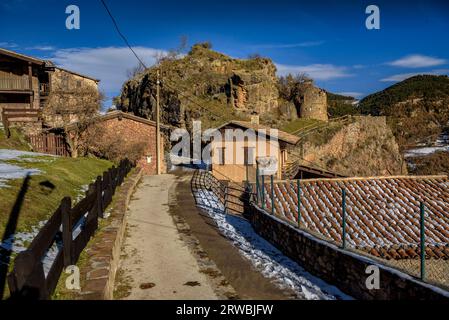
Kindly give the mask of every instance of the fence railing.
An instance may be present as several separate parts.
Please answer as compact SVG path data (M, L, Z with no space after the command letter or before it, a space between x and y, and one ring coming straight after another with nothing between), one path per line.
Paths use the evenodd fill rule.
M243 215L245 211L245 207L248 202L248 200L251 196L251 191L246 187L246 183L239 184L230 180L218 180L211 172L202 170L196 170L192 178L191 183L192 190L194 193L196 201L198 205L198 197L202 202L202 206L206 203L213 203L218 199L223 208L224 212L228 214L239 215ZM207 194L202 194L201 197L196 194L204 190L209 191L215 196L213 197Z
M301 138L303 138L317 130L325 128L331 125L336 123L343 124L347 123L351 120L351 116L350 115L346 115L341 117L335 118L333 118L326 122L314 123L308 125L293 132L291 133L298 136Z
M12 298L48 299L54 291L64 267L76 264L81 253L98 227L98 221L99 217L103 218L105 210L111 202L117 186L121 185L124 179L133 167L129 160L122 160L117 168L113 167L103 173L102 177L98 176L96 181L90 184L84 198L73 207L70 196L63 198L58 208L49 219L26 250L17 255L12 271L8 276L8 283ZM53 261L45 272L43 260L52 249L57 252Z
M345 250L351 250L361 254L370 256L420 279L449 289L449 277L445 271L449 257L449 233L445 231L445 225L449 224L449 217L441 216L442 194L434 202L425 196L413 198L406 215L403 208L397 207L389 194L385 199L378 192L379 185L374 183L376 190L369 196L361 195L360 190L368 190L370 186L355 182L359 189L350 184L338 183L331 185L330 180L320 181L313 185L304 180L275 181L273 176L257 176L256 182L252 187L254 191L252 202L267 212L301 229L339 246ZM411 190L395 191L400 203L406 199L401 194L409 194ZM380 202L370 211L367 207L370 200ZM437 242L431 237L439 235L442 242ZM411 183L405 182L406 186L410 187ZM322 188L322 192L317 189Z

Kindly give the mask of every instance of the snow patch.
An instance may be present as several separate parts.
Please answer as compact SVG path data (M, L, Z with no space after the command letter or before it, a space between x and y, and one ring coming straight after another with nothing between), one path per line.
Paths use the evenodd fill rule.
M24 168L16 164L7 163L4 161L9 161L32 162L36 162L51 161L51 160L39 158L43 156L48 157L54 157L49 155L41 153L28 152L24 151L16 150L4 149L0 149L0 188L8 187L8 180L18 179L22 179L29 175L40 174L42 172L38 169L28 168Z
M198 206L206 210L211 218L215 221L221 233L231 240L234 245L238 248L243 256L252 262L255 268L261 272L266 277L272 280L276 285L282 289L292 289L299 297L310 300L318 300L353 299L337 288L328 284L324 281L311 275L295 262L287 257L280 251L256 233L249 222L241 218L225 214L223 206L214 193L208 190L200 189L194 194L197 200Z

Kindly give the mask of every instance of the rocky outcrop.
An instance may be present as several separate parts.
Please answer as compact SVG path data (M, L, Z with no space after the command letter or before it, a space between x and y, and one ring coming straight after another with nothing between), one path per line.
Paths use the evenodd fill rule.
M263 58L244 59L233 59L227 56L211 50L203 45L195 45L187 55L179 59L168 59L162 62L158 67L161 72L161 109L162 121L167 124L188 128L192 119L201 119L205 127L232 119L246 119L252 114L273 113L277 114L279 94L277 88L276 68L271 60ZM156 67L152 67L125 83L120 96L118 108L146 118L154 119L156 106Z
M329 170L348 176L366 176L389 175L398 175L407 173L406 166L394 136L384 117L358 116L360 117L353 117L349 124L342 125L335 123L304 138L294 151L300 157L315 165L319 165Z

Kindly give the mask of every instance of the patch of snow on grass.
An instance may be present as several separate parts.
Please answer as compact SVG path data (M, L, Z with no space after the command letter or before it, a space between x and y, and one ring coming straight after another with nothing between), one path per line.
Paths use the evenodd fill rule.
M13 160L25 161L30 160L34 161L36 156L37 157L43 157L41 156L50 157L57 157L52 155L42 153L30 152L18 150L8 149L0 149L0 160L4 161Z
M19 253L26 250L29 245L36 236L47 221L40 221L36 226L34 226L30 232L19 232L12 235L4 241L0 243L0 263L6 264L10 264L10 255L14 256ZM60 240L55 242L42 259L44 271L45 275L47 275L58 253L62 247L62 241Z
M32 175L37 174L42 172L38 169L28 168L23 168L16 164L7 163L4 161L11 161L36 162L49 161L48 159L44 159L38 158L43 156L48 157L53 157L46 154L7 149L0 149L0 188L7 187L8 180L19 179L23 179L28 175Z
M223 206L215 195L210 191L202 189L195 194L199 206L205 209L218 226L221 233L231 240L245 258L251 261L255 268L261 272L266 277L272 280L276 285L282 289L291 289L301 298L312 300L318 300L353 299L337 288L328 284L322 280L311 275L295 262L290 259L268 242L256 233L249 222L241 218L225 214Z
M19 166L0 162L0 187L7 187L6 181L14 179L22 179L26 177L27 175L31 175L40 173L41 171L37 169L31 169L19 167Z

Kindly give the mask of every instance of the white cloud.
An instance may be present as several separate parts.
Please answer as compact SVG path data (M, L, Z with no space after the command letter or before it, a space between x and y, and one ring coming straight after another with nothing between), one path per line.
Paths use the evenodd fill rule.
M57 49L53 46L49 46L51 45L45 46L45 45L43 46L34 46L26 48L26 50L30 50L47 51L52 51Z
M362 69L366 67L365 65L359 64L355 64L357 65L353 65L352 68L357 69Z
M381 79L380 81L383 82L399 82L411 77L418 75L425 75L423 74L432 75L440 75L449 74L449 69L438 69L433 71L425 72L421 72L405 73L393 75L386 78Z
M394 61L388 63L389 65L398 67L411 68L429 67L433 66L442 65L447 63L447 60L439 58L428 56L416 54L414 55L409 55Z
M357 92L339 92L338 94L345 96L351 96L349 97L359 98L363 96L364 94L365 93Z
M16 48L19 46L15 43L9 42L0 42L0 47L7 48Z
M315 80L327 80L339 78L349 77L354 75L347 72L347 68L342 66L337 66L330 64L314 64L301 66L299 65L292 65L276 64L277 70L278 75L284 76L290 74L295 74L304 73L306 74Z
M100 88L107 93L116 93L120 91L123 84L127 79L127 71L136 66L138 62L128 47L100 47L98 48L74 48L57 50L49 58L59 66L70 70L96 78L100 80ZM133 47L134 50L137 54L145 63L149 67L155 63L155 56L160 53L165 51L146 47Z

